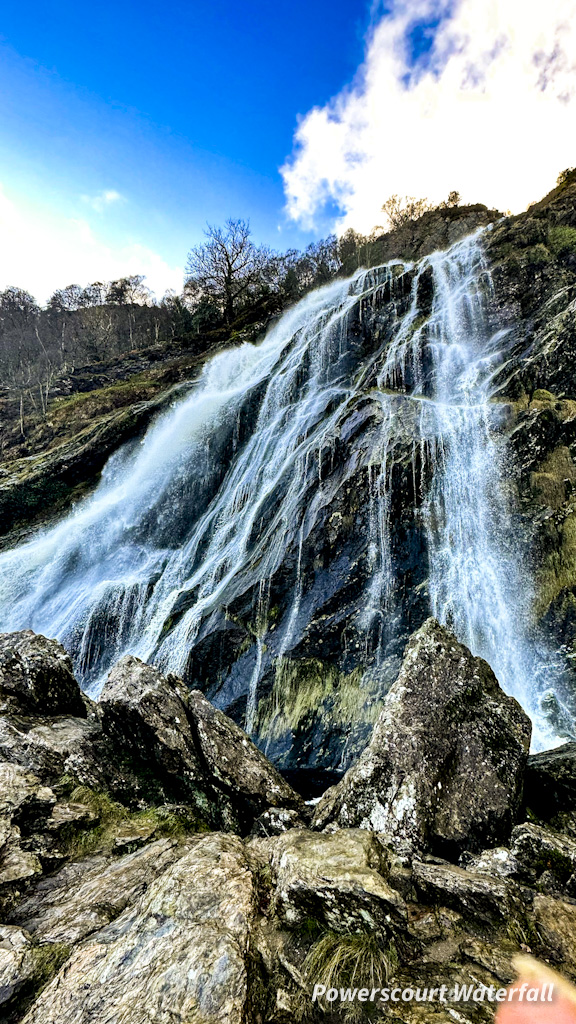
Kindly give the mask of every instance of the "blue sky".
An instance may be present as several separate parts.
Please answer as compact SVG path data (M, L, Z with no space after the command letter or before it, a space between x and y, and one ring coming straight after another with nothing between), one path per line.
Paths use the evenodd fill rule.
M27 5L4 0L0 22L0 183L6 197L33 210L85 220L93 232L111 246L134 243L149 247L171 266L182 265L188 248L200 238L205 221L220 222L227 216L249 217L256 237L277 247L302 246L319 233L305 232L285 217L283 187L279 169L290 152L297 119L316 104L323 104L352 78L361 59L370 8L362 3L292 0L234 3L218 0L209 3L103 2L90 6L56 0L32 0Z
M368 232L382 221L381 203L394 192L440 201L454 188L466 200L517 212L549 190L561 169L576 164L576 0L547 0L546 5L517 0L261 0L197 2L102 0L92 7L62 0L4 0L0 12L0 287L21 284L44 302L56 287L143 272L158 296L168 287L180 289L187 250L201 238L205 222L220 223L228 216L250 218L255 238L282 250L349 226Z

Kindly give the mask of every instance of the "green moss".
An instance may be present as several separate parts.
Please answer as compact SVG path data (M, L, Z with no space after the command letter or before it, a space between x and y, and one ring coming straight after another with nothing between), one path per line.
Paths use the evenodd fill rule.
M559 851L554 849L546 851L543 849L531 866L538 876L546 871L551 871L561 884L565 884L573 873L572 862L570 858Z
M298 925L298 933L303 939L309 941L318 939L325 932L325 924L311 917L305 917Z
M576 228L565 225L558 225L550 228L548 236L548 246L552 253L556 256L572 253L576 253Z
M69 799L75 803L80 803L90 808L97 818L96 827L86 828L72 823L61 831L62 848L68 857L77 858L96 852L114 852L118 836L123 835L121 853L129 852L131 848L130 835L134 835L134 848L142 842L163 837L177 837L207 830L207 825L197 816L192 808L184 805L180 807L159 806L132 813L105 794L97 792L85 786L77 786L69 791Z
M536 401L555 401L555 397L550 391L543 389L537 389L533 392L532 399Z
M47 985L70 955L71 947L64 943L45 943L33 948L32 955L34 967L35 996Z
M551 261L551 254L547 247L542 243L538 243L538 244L525 249L522 254L523 261L529 266L535 267L543 265Z
M566 515L548 521L546 525L548 536L548 550L536 578L536 596L534 612L537 621L563 591L576 589L576 508L571 507Z
M144 374L138 374L128 380L119 382L108 386L53 399L48 408L48 417L55 425L59 423L89 419L96 415L103 415L131 403L154 397L162 387L161 382Z
M2 1003L2 1020L9 1024L14 1024L22 1019L32 1004L70 956L72 947L64 943L41 943L30 950L32 965L31 974L8 1002Z
M567 495L567 487L576 483L576 468L569 449L564 446L559 446L551 452L541 464L536 472L532 472L530 476L530 486L536 500L548 507L554 509L559 509L564 505Z
M295 661L283 657L277 662L273 687L270 696L260 703L258 727L260 735L272 739L277 739L289 732L297 732L312 716L319 715L328 719L337 727L345 729L361 722L375 722L380 709L375 692L371 690L360 669L356 669L348 675L340 672L336 666L314 659L302 659Z

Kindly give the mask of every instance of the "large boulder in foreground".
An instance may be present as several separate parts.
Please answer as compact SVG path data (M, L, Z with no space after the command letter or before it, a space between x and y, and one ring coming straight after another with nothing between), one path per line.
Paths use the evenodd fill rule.
M257 818L272 807L299 811L304 803L241 729L197 691L188 691L183 682L173 675L165 677L156 669L131 656L126 656L112 669L101 693L98 706L104 735L113 745L116 757L137 780L144 798L155 803L164 801L183 802L194 806L208 826L247 833Z
M39 997L24 1019L26 1024L100 1024L124 1021L130 1024L187 1022L201 1024L242 1024L249 1019L248 958L251 926L256 910L255 890L242 842L235 836L215 834L202 837L189 851L149 884L140 898L104 928L94 933L75 949L63 967Z
M0 713L49 716L54 715L69 715L86 718L86 709L79 686L74 676L71 658L61 644L29 630L0 635Z
M521 807L523 775L531 736L531 723L519 704L503 692L488 664L475 656L432 618L411 637L400 673L387 696L371 740L356 765L349 770L338 785L325 793L316 810L315 826L359 827L381 832L408 850L427 850L448 857L507 839Z

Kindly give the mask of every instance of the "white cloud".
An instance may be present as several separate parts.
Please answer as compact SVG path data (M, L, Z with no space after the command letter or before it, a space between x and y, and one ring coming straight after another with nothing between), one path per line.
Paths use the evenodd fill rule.
M180 292L183 282L183 269L169 266L158 253L140 244L132 243L121 246L110 245L96 236L86 220L69 218L33 209L8 197L0 186L0 290L9 285L17 285L29 291L41 302L45 302L56 289L71 283L85 284L98 280L104 281L134 274L145 274L148 286L160 297L169 287Z
M124 197L118 192L112 189L108 189L100 192L92 196L88 195L82 195L81 199L94 210L99 213L103 212L106 208L115 203L124 202Z
M482 202L503 210L520 211L553 187L559 171L576 163L576 0L415 0L394 0L391 13L381 18L368 38L365 61L353 86L336 96L326 107L313 109L302 120L296 132L294 154L282 170L289 216L309 228L327 204L336 201L343 213L337 227L351 226L366 231L381 221L380 204L391 194L423 196L439 202L452 188L460 191L465 202ZM413 26L436 20L440 22L427 63L411 65L408 39Z

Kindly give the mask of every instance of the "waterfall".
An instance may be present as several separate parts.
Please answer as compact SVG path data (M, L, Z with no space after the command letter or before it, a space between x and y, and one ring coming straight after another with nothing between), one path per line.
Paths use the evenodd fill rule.
M492 402L491 380L502 359L502 333L489 337L485 315L491 284L479 236L473 236L415 266L395 263L356 274L315 291L286 313L257 346L246 343L216 355L206 364L199 384L153 423L143 439L127 445L110 458L94 494L77 505L65 519L0 557L0 628L5 631L27 628L59 638L71 651L86 690L96 692L112 662L127 652L181 674L202 628L239 596L258 586L258 620L251 628L257 655L248 685L247 728L256 728L258 684L264 657L268 611L267 586L289 551L297 552L297 578L279 649L282 655L302 629L305 603L301 575L302 547L321 511L334 496L330 475L324 472L344 418L367 388L381 410L380 427L366 466L370 481L367 546L369 571L360 627L381 641L394 597L394 566L391 552L390 461L400 402L411 407L415 487L422 495L421 517L428 550L430 611L491 664L503 687L521 701L535 723L537 747L552 742L532 682L535 655L527 636L531 588L514 548L512 520L503 483L506 465L505 441L498 429L498 403ZM351 326L388 303L389 326L372 349ZM411 279L411 294L398 316L386 295L400 275ZM421 298L431 280L431 300ZM416 453L421 475L416 485Z
M432 612L439 621L451 627L462 642L489 662L504 690L517 698L533 720L533 745L539 749L554 744L555 736L543 718L533 681L538 657L527 633L533 596L531 580L518 558L518 541L504 484L507 469L505 440L497 432L499 408L492 400L491 381L503 358L504 331L489 337L486 325L486 306L493 289L486 262L477 239L468 239L456 246L451 261L436 253L427 260L435 278L432 310L426 326L427 341L432 353L432 369L428 390L431 400L421 402L421 431L433 474L424 507L429 556L429 591Z
M355 346L349 343L348 316L361 300L366 279L375 280L375 271L338 281L312 293L282 317L260 345L246 344L219 354L206 365L199 386L148 429L143 441L129 445L110 459L94 496L79 505L64 521L0 557L0 626L7 631L26 627L61 639L74 653L77 668L87 686L97 686L108 666L126 651L181 673L202 621L248 587L272 576L293 540L314 517L314 508L303 505L303 495L309 490L308 461L329 447L338 416L354 394ZM247 439L233 447L238 413L247 421ZM311 502L321 506L324 487L319 479ZM376 277L384 280L391 272L385 268Z

